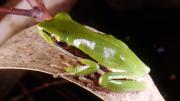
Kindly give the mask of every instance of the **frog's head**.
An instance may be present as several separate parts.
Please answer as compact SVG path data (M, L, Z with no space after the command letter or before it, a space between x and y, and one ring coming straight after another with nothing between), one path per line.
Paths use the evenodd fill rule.
M39 34L48 42L50 43L59 42L61 39L60 40L61 34L64 30L65 32L67 27L65 27L67 22L70 22L70 20L72 21L71 17L66 13L60 13L56 15L53 19L44 21L39 23L37 26Z

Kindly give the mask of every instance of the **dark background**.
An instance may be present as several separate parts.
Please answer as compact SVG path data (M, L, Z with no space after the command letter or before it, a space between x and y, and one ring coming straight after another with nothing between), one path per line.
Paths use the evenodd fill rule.
M180 49L180 1L176 0L134 0L79 0L70 13L73 19L83 24L85 24L95 28L103 32L112 34L116 37L122 40L136 53L139 58L151 68L151 72L150 74L163 96L167 101L176 101L180 100L180 97L178 93L179 89L179 83L178 85L179 77L179 72L178 68L180 67L179 63ZM54 86L40 91L33 95L36 100L49 99L47 98L71 101L75 100L98 100L92 95L83 90L79 87L75 86L71 84L67 84L61 87ZM53 78L41 73L28 72L21 80L21 84L25 85L29 89L34 87L45 82L54 80ZM7 99L11 98L19 93L19 87L17 84L12 90L7 97ZM61 92L54 91L56 89L61 89ZM63 95L62 92L66 94L68 95ZM66 97L70 95L72 97Z

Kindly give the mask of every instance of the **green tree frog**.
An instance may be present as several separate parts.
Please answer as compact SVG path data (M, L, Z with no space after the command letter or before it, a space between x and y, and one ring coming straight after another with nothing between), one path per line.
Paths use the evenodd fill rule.
M107 34L103 34L99 32L93 31L80 24L73 20L71 18L67 13L58 13L53 19L44 21L38 24L38 30L40 34L46 41L50 43L54 43L53 39L54 39L58 42L63 42L67 43L67 45L75 47L79 49L86 54L90 56L93 60L87 59L83 59L79 60L85 65L79 66L77 66L73 68L71 67L67 67L65 68L65 72L78 76L85 75L89 75L96 72L100 70L100 66L106 67L105 68L109 71L104 73L100 76L98 80L98 84L102 87L106 89L119 92L124 91L142 91L146 89L146 83L142 81L142 79L144 75L149 73L150 69L128 48L126 44L112 36Z

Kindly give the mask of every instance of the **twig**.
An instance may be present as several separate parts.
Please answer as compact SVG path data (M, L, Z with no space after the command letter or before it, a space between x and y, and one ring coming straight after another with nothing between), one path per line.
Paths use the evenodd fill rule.
M30 5L30 6L33 8L29 10L19 9L8 7L0 7L0 12L5 13L13 14L18 15L33 17L41 21L51 19L52 17L49 13L43 1L41 0L27 0Z
M20 15L26 16L35 17L36 18L39 11L38 11L35 9L28 10L20 9L13 8L5 7L0 7L0 12L3 13L7 13L11 14Z
M4 2L3 6L6 7L13 7L19 3L19 1L22 1L20 0L6 0L6 2ZM3 18L5 15L6 14L0 13L0 21L2 17Z
M33 9L39 10L41 14L38 15L40 16L36 17L43 20L46 19L47 20L52 18L52 17L49 13L43 1L41 0L27 0L29 4L30 4Z
M43 12L44 16L43 15L44 19L46 19L47 20L52 18L52 17L49 13L46 7L45 6L44 2L41 0L36 0L37 5L39 8L39 10Z

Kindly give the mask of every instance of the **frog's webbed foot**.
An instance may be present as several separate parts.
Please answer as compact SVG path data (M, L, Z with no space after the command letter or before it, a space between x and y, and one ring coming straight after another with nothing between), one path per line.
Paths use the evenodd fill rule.
M142 81L136 81L133 75L129 73L130 74L126 73L113 73L109 72L104 74L100 77L99 82L99 84L104 88L114 91L119 91L117 92L126 91L142 91L146 89L146 83ZM126 79L127 78L129 79Z
M81 61L82 65L83 63L84 65L73 67L66 67L65 69L65 73L71 75L78 76L85 75L89 75L93 73L98 71L99 69L99 65L93 61L86 59L82 59Z

